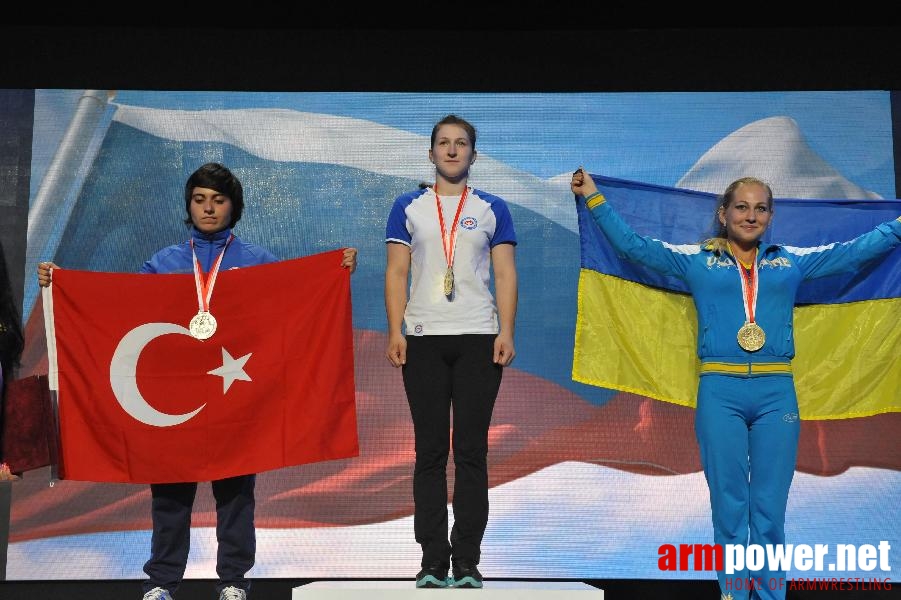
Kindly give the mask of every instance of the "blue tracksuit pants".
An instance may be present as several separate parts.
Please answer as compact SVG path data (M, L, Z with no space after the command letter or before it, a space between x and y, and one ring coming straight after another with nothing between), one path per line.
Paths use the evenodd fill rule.
M162 587L174 594L183 579L190 549L191 515L198 483L192 482L164 484L151 484L152 500L152 520L151 557L143 566L148 578L142 584L144 593L156 587ZM216 588L218 593L228 585L248 590L252 582L244 575L254 566L256 546L254 519L255 500L254 493L256 475L249 474L211 482L216 508L216 535L218 543L216 571L219 577Z
M708 374L700 377L695 426L702 464L709 488L715 543L722 545L725 552L727 544L745 546L756 544L766 548L766 544L783 544L785 540L784 525L788 495L795 468L800 426L797 401L792 377L783 375L744 377ZM738 599L758 598L770 600L785 599L785 571L771 571L765 563L763 569L749 572L747 567L730 575L718 571L719 586L724 597Z

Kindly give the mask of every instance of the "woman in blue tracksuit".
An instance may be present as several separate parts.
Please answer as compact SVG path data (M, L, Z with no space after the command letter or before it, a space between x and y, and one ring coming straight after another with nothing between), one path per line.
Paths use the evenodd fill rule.
M571 190L584 199L600 229L620 255L662 273L680 278L687 283L695 304L699 329L697 347L701 365L695 425L704 472L709 486L715 543L722 545L783 545L786 504L795 466L800 425L791 367L793 355L793 307L797 289L803 280L854 271L870 260L879 258L901 244L901 218L883 224L849 242L813 248L800 248L760 243L773 215L773 198L769 186L756 178L741 178L728 186L717 209L718 235L698 245L676 246L635 234L604 199L590 176L580 168L572 175ZM785 598L784 585L770 589L770 578L783 579L786 573L765 568L750 575L746 569L728 577L722 572L717 573L723 598Z
M277 258L266 249L239 239L231 232L243 213L243 189L240 181L225 167L217 163L207 163L195 171L187 180L184 192L186 224L190 226L190 240L158 250L141 268L141 273L194 273L198 280L214 281L211 272L274 262ZM151 483L152 505L151 557L143 566L148 578L143 582L144 600L171 600L184 577L190 546L191 513L197 488L197 482ZM246 474L211 482L216 508L217 565L219 600L245 600L251 583L246 574L255 563L254 489L255 474ZM49 286L56 264L44 262L38 266L38 281L41 286ZM356 249L347 248L341 264L353 272L356 266Z
M202 166L188 178L185 188L186 224L190 225L190 240L161 249L145 262L140 273L193 273L196 257L203 274L208 274L221 255L220 270L257 265L277 261L276 257L264 248L243 241L233 235L232 229L241 218L244 206L242 184L225 166L211 162ZM183 579L190 547L191 514L197 487L197 482L151 483L151 513L152 521L151 556L143 568L148 577L143 583L144 600L171 600ZM255 562L254 492L255 475L247 474L211 482L216 505L218 550L216 570L219 577L217 588L220 600L244 600L251 583L245 576ZM53 263L40 263L38 270L39 283L43 286L51 283Z
M240 181L224 166L212 162L202 166L188 178L185 188L186 223L191 226L191 239L165 248L154 254L141 268L141 273L194 273L195 257L204 274L209 274L221 255L220 270L258 265L276 261L276 257L267 250L239 239L231 232L243 213L243 191ZM190 543L191 512L197 488L197 482L151 483L153 531L151 541L151 557L143 566L148 578L143 584L144 600L168 600L180 584L186 567ZM210 482L216 505L217 569L220 600L244 600L250 587L246 574L255 562L254 490L256 475L248 474Z

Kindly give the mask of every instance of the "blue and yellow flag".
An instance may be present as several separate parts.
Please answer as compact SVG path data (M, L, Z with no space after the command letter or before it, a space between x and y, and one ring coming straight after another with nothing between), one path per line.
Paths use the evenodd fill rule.
M572 378L578 382L625 391L694 408L700 366L696 352L697 324L693 301L682 281L660 274L616 255L581 200L578 204L581 258ZM806 281L799 290L794 313L795 357L793 366L801 416L806 419L841 419L901 411L901 248L857 273ZM593 176L599 190L629 225L641 235L676 244L696 244L712 235L717 198L714 194ZM901 200L836 200L776 199L773 220L763 241L799 247L816 247L853 238L901 215Z

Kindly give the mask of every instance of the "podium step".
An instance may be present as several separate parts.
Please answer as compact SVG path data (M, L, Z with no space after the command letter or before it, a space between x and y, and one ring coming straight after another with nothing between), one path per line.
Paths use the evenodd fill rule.
M314 582L293 588L292 593L292 600L450 600L447 595L455 591L478 596L478 600L603 600L604 592L587 584L578 582L555 582L533 581L522 582L500 581L485 581L483 589L477 590L429 589L416 589L411 579L402 581L328 581ZM457 600L462 600L460 596L456 596Z

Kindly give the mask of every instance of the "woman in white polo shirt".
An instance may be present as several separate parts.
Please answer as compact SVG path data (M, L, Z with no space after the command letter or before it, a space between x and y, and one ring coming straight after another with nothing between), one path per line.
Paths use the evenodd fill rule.
M414 536L424 551L416 587L483 587L479 570L480 546L488 518L488 430L504 366L511 364L515 354L513 338L517 298L517 279L514 256L515 234L509 211L503 199L467 186L470 167L476 158L474 126L458 116L447 115L433 127L428 155L435 168L435 185L401 195L394 202L386 227L387 260L385 294L389 341L386 356L393 366L402 368L404 384L414 424L416 456L414 475ZM453 498L454 524L448 540L447 487L446 467L448 456L452 406L455 479ZM490 271L493 267L497 302L489 289ZM452 562L452 577L447 577Z

